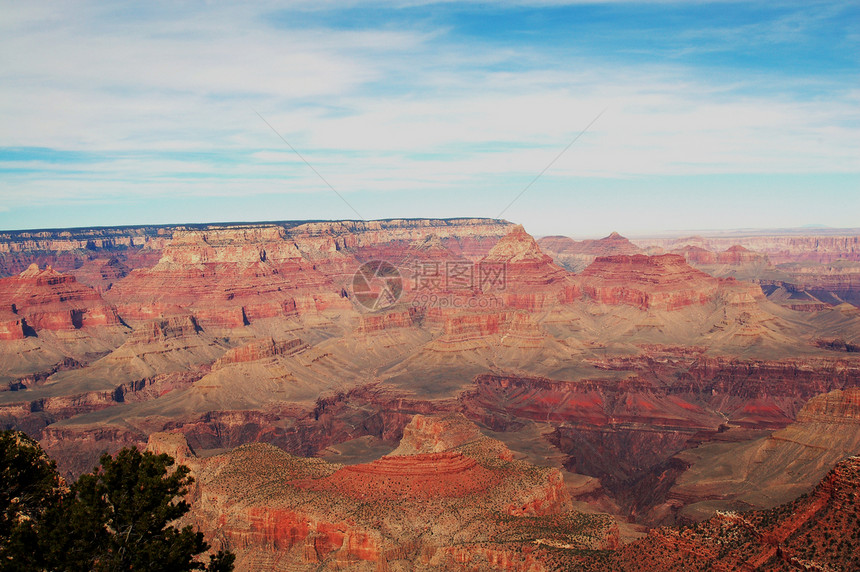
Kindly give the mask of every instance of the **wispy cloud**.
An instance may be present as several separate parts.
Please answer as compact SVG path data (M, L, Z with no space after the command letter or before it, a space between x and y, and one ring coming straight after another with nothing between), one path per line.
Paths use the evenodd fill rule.
M351 6L365 13L359 21L343 17L343 3L266 3L247 6L77 3L73 4L8 3L0 26L0 131L0 200L10 214L17 208L49 208L51 203L154 198L325 193L321 183L254 114L258 111L342 192L359 194L370 217L387 215L379 194L411 194L408 216L420 216L426 193L461 192L507 182L514 188L534 175L603 107L609 110L569 154L553 166L546 188L562 189L585 177L610 180L711 175L860 174L860 110L857 87L844 76L850 61L816 72L781 65L777 54L747 56L752 45L805 45L811 59L823 30L851 8L835 3L809 21L807 7L743 12L753 20L724 17L707 26L684 12L686 3L520 2L496 7L494 17L512 28L483 29L478 4L465 11L461 4L410 2ZM632 6L650 17L640 28L623 14ZM632 34L603 37L611 18ZM658 20L663 4L679 22L674 28ZM857 36L844 31L837 41L857 48ZM525 20L507 18L506 10L528 10ZM714 50L730 54L712 62L700 55ZM660 41L642 38L661 33Z

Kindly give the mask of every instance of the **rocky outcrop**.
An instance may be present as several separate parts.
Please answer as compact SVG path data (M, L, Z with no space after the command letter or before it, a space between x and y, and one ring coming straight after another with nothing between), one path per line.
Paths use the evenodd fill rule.
M135 270L108 291L107 296L117 304L124 317L131 320L180 311L191 312L203 326L237 328L262 319L294 316L303 313L314 313L328 307L346 306L339 291L330 280L303 259L295 243L289 240L283 228L273 226L247 228L181 232L164 247L164 255L159 263L151 269Z
M737 266L748 264L768 264L767 256L750 250L739 245L733 245L723 252L716 253L716 263Z
M503 220L489 219L390 219L374 221L337 221L304 223L290 229L290 235L300 246L313 244L313 249L338 251L348 249L356 249L389 242L400 243L404 246L424 240L429 236L437 236L443 245L453 253L473 260L483 255L510 228L511 223Z
M0 310L0 341L7 341L23 339L26 335L26 323L23 318L10 310Z
M693 305L702 305L712 300L719 287L719 281L708 275L689 266L681 255L666 254L657 256L642 255L599 257L578 277L583 293L591 299L599 303L613 305L626 304L645 310L651 308L667 310L674 310Z
M578 537L570 524L553 528L546 524L556 518L561 525L581 518L570 511L570 498L557 469L539 468L514 459L503 445L484 436L463 417L449 416L439 419L421 417L409 425L400 450L436 448L447 438L450 450L391 455L370 463L348 466L333 465L318 459L300 459L266 445L250 445L210 458L197 458L175 437L155 437L150 439L150 449L178 451L190 466L197 481L191 494L192 510L187 520L200 526L208 538L218 539L237 553L240 568L259 571L274 559L296 569L334 568L348 563L422 570L435 569L452 554L447 547L485 543L485 554L515 551L522 544L565 543L573 548L611 542L612 530L606 519L596 518L593 525L584 526L587 516L579 520ZM507 516L501 519L493 515L500 511Z
M290 340L276 341L273 339L255 341L237 348L229 350L213 364L212 369L216 370L231 364L255 361L267 358L279 356L288 356L303 351L309 347L304 341L299 338L295 338Z
M520 226L516 226L496 244L480 262L479 269L481 276L479 285L484 294L490 294L503 300L505 306L515 309L537 311L576 300L580 294L578 287L571 279L568 272L554 263L551 257L543 253L534 239Z
M817 396L806 403L803 408L798 414L797 423L844 423L860 425L860 388L853 387L843 391L836 390Z
M811 231L806 237L796 231L777 236L695 237L672 239L651 239L640 241L640 245L649 247L649 251L667 249L684 255L690 263L715 276L734 276L759 283L772 301L792 310L815 312L846 302L860 306L860 265L858 247L860 236L839 236L829 232Z
M429 416L416 413L404 430L398 448L392 451L391 455L400 456L446 452L460 446L481 439L485 439L483 435L474 424L465 421L462 415L454 414L443 416L437 415Z
M108 258L95 258L84 261L81 266L70 271L76 278L81 283L91 287L101 294L110 289L114 283L126 276L133 267L148 267L154 265L157 261L159 256L153 251L148 251L150 260L146 261L139 260L141 256L135 256L136 260L131 259L127 254L121 258L116 256Z
M567 237L559 236L550 236L539 239L538 244L542 250L551 255L555 262L572 272L580 272L590 264L598 257L617 255L631 255L640 253L641 249L616 232L612 232L609 236L595 240L576 241Z
M138 345L153 344L187 336L194 336L203 330L193 316L187 315L174 316L152 320L137 327L125 344L130 345Z
M688 263L695 266L709 267L716 265L736 266L759 265L768 265L769 261L766 255L752 251L739 245L734 245L721 252L713 252L697 246L686 245L682 248L673 250L672 253L684 256Z
M164 247L160 263L182 265L217 263L252 263L269 261L274 264L301 260L302 256L296 244L288 238L286 229L278 226L256 226L235 227L202 231L176 231L173 235L173 239Z
M442 497L462 497L484 491L498 485L499 476L488 469L477 464L476 460L454 452L420 453L408 456L387 456L366 465L349 466L338 470L328 477L314 480L296 481L291 484L300 488L349 496L356 499L369 500L426 500Z
M421 314L418 308L410 308L409 310L376 314L364 314L360 316L360 322L356 330L357 333L366 334L399 328L405 328L414 326L421 319Z
M7 339L18 338L17 327L21 326L23 332L29 327L36 331L41 330L72 330L86 327L119 325L119 319L115 309L104 302L99 294L91 288L78 284L74 276L59 273L49 267L43 270L34 264L18 276L0 279L0 305L8 325L10 313L15 315L20 324L10 324L5 327Z

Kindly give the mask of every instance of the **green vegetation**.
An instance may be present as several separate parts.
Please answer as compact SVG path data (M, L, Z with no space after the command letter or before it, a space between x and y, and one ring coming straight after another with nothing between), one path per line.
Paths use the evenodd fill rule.
M209 549L201 533L188 526L179 529L172 525L189 510L188 503L180 499L193 481L184 465L174 466L174 460L166 454L157 455L132 448L123 449L114 457L103 455L93 472L81 476L71 487L67 487L57 473L55 465L36 442L20 432L0 431L0 571L89 571L106 572L144 570L174 571L205 570L212 572L230 572L233 568L234 554L222 551L210 556L208 565L194 559Z

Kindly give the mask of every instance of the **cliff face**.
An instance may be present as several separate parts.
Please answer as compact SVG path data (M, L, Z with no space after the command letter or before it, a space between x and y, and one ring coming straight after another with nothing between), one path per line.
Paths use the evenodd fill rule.
M0 232L0 277L20 274L32 264L36 264L40 267L50 266L60 272L74 274L80 282L101 291L112 281L97 276L101 271L96 268L112 258L129 267L152 266L158 259L165 231L168 237L172 231L157 227L124 227L120 228L91 228L55 230Z
M584 294L600 303L613 305L626 304L643 309L653 308L673 310L687 306L705 304L713 298L719 287L719 281L708 275L689 266L682 256L669 254L657 256L642 255L599 257L583 271L579 278Z
M535 240L525 232L522 226L516 226L495 245L480 262L480 270L485 278L480 285L483 292L501 299L506 307L531 311L537 311L573 301L579 297L579 290L566 271L552 262L552 258L542 252Z
M856 452L860 444L860 388L853 387L817 395L809 400L797 415L796 421L766 437L734 443L712 443L684 453L680 457L691 466L679 479L669 495L679 505L685 505L680 514L685 518L697 520L710 514L715 508L728 509L741 506L747 507L766 508L791 500L810 488L827 473L837 461Z
M205 326L236 328L263 318L276 318L317 311L340 302L340 296L331 281L303 259L295 243L287 239L284 229L272 226L241 229L222 229L203 232L191 231L178 233L164 248L162 259L154 268L133 271L107 293L126 319L142 319L175 312L174 307L189 311Z
M18 326L35 330L72 330L86 327L119 325L119 319L115 309L104 302L99 294L90 288L77 283L75 277L57 272L50 267L41 270L34 264L16 277L0 279L0 306L3 310L8 324L10 313L16 315L20 325L6 325L7 339L19 338Z
M213 364L212 369L218 369L231 364L255 361L271 357L290 355L308 348L308 345L303 342L300 338L295 338L290 340L276 341L274 339L255 341L237 348L229 350Z
M287 233L283 228L275 226L221 229L204 231L176 231L172 239L163 249L160 263L186 265L224 262L233 263L253 263L270 261L274 264L295 260L300 260L302 256L295 243L287 239Z
M26 324L23 320L16 312L12 312L11 309L7 310L0 310L0 341L7 341L23 339L25 336L25 330Z

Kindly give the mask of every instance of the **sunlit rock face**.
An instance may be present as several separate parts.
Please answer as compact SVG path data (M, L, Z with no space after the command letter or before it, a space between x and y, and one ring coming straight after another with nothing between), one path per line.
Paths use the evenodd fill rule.
M650 308L672 310L687 306L705 304L713 298L719 287L719 281L708 275L689 266L682 256L667 254L658 256L636 255L617 255L598 258L581 273L580 278L584 294L597 302L611 305L626 304L645 310Z
M42 269L34 264L17 276L0 279L0 305L7 320L11 322L10 313L25 321L25 325L35 330L72 330L86 327L118 325L119 321L116 310L105 302L99 294L93 289L78 283L74 276L59 273L50 267ZM17 333L17 327L11 326L13 330Z

